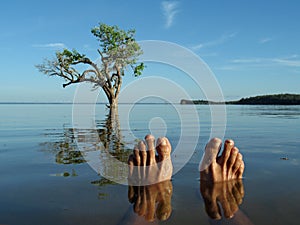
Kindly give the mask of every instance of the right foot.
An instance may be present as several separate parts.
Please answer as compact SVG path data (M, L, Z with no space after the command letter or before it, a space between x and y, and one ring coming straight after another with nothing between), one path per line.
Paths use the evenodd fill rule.
M234 146L234 142L231 140L226 140L222 154L219 157L218 155L222 145L222 141L217 138L212 138L208 143L205 148L205 152L199 167L200 171L200 180L204 181L215 182L219 182L232 180L237 179L241 179L244 171L244 162L242 156L237 147Z

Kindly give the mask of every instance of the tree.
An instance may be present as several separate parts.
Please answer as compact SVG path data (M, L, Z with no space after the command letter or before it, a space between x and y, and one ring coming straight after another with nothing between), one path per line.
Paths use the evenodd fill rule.
M63 84L64 88L69 85L82 82L89 82L93 84L95 88L101 87L108 99L110 109L116 109L118 105L118 98L122 83L122 78L125 74L125 70L127 67L131 68L134 76L136 77L141 75L145 64L137 62L138 56L142 54L142 50L134 38L135 30L131 29L127 31L119 29L119 26L111 26L101 23L90 31L96 37L99 42L99 47L97 50L100 56L101 62L101 66L95 63L85 55L79 53L76 49L71 50L65 49L62 51L57 51L54 59L52 60L46 59L43 64L36 65L39 71L49 76L56 76L61 77L67 82ZM82 72L79 72L76 67L80 64L84 64L90 67Z

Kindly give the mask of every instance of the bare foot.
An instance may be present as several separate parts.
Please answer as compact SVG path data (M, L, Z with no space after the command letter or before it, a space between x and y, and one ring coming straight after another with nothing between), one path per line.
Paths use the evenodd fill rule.
M242 156L237 147L234 146L234 142L231 140L226 140L224 146L222 154L219 157L218 155L222 145L222 141L217 138L212 138L208 143L205 148L205 152L199 167L200 173L200 178L202 181L217 182L227 181L235 179L241 179L244 171L244 164Z
M135 147L132 154L130 155L128 160L129 170L128 181L129 185L138 186L143 186L158 183L166 180L170 180L173 172L173 168L170 155L171 153L171 145L169 141L166 137L158 138L155 145L155 140L154 136L150 135L146 135L145 141L140 141Z
M214 183L210 182L204 182L206 181L200 183L200 190L205 204L205 208L207 213L210 218L218 220L223 217L227 218L232 218L239 208L239 205L242 203L244 195L244 190L243 183L241 179L237 180L230 180L232 181ZM221 215L223 211L223 216Z
M128 199L133 205L134 212L140 216L144 217L145 221L152 222L156 219L163 221L167 220L170 216L172 211L171 200L173 188L170 179L162 182L146 186L128 186Z

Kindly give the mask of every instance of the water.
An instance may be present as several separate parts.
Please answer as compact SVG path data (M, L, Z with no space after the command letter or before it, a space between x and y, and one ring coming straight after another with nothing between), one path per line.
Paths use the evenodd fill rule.
M72 105L54 104L0 104L0 224L135 224L146 224L145 219L133 212L134 205L128 201L128 187L110 181L95 172L81 155L76 142L76 131L72 122ZM246 166L243 183L245 193L238 212L232 220L222 220L221 223L233 223L242 218L245 225L249 220L253 224L298 224L298 207L300 200L300 180L299 176L300 158L300 140L299 136L300 120L300 106L227 106L227 122L225 138L232 138L243 154ZM133 106L129 105L119 105L119 132L110 132L105 105L96 105L95 120L100 145L93 145L97 151L107 150L116 158L125 163L134 143L150 132L156 135L167 135L174 149L178 148L182 133L181 114L185 113L184 122L188 129L185 141L186 151L192 150L192 156L188 163L174 175L171 183L173 190L170 201L172 213L164 222L157 220L151 224L210 224L215 222L207 214L204 205L204 201L200 193L200 187L198 164L204 147L209 138L211 127L211 115L208 106L195 106L199 114L200 134L194 129L196 119L190 116L192 106L182 106L141 104ZM86 140L95 134L88 129L81 131L80 137ZM197 144L192 143L197 135ZM148 193L157 193L147 189ZM149 203L147 212L151 212ZM180 106L180 113L175 109ZM156 214L159 218L159 209Z

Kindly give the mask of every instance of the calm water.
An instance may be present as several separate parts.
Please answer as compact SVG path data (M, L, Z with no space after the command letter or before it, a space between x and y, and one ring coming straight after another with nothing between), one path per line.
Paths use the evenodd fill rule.
M133 206L128 199L128 187L111 182L95 172L85 161L77 147L72 121L72 105L39 104L0 104L0 224L26 224L30 225L47 224L144 224L144 218L134 213ZM299 224L298 211L300 200L300 106L227 106L227 125L225 138L232 138L243 154L246 166L243 183L245 193L237 215L231 220L223 220L219 223L232 223L241 218L245 218L253 224ZM119 160L126 161L130 149L138 139L151 132L157 135L167 135L173 146L177 146L181 133L180 116L172 105L119 105L119 132L111 134L106 115L108 113L103 105L97 105L95 122L100 144L99 151L107 150ZM206 212L203 199L200 193L200 185L198 167L203 148L209 138L211 117L208 106L197 106L200 120L200 132L196 148L190 160L172 179L173 194L171 196L170 206L172 210L171 216L165 221L156 220L151 224L214 224ZM195 118L187 116L185 122L190 129L185 141L186 149L194 149L195 145L189 142L194 136ZM179 106L185 115L189 115L191 106ZM82 130L80 135L88 138L90 130ZM131 108L129 116L122 115L127 111ZM147 191L147 195L151 195L151 189ZM159 218L159 209L155 215ZM165 208L158 203L157 207Z

